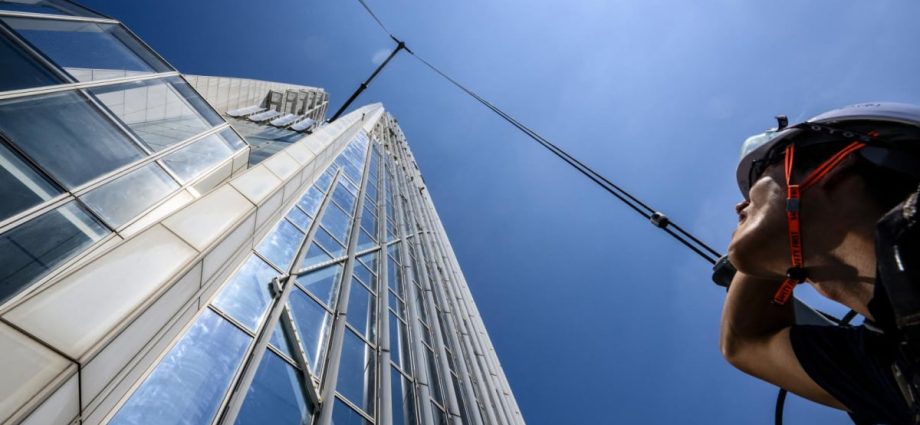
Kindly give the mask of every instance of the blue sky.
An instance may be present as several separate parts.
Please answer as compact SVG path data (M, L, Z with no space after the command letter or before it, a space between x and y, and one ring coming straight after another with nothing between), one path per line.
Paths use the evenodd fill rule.
M738 146L745 137L773 125L773 116L784 112L793 122L842 104L878 100L920 103L919 3L904 1L744 1L736 0L662 1L476 0L449 2L367 0L392 30L406 41L412 49L723 251L736 221L732 207L739 197L733 178ZM776 390L729 367L718 353L718 323L724 292L710 283L708 265L405 54L397 57L355 104L383 101L407 134L523 412L530 424L647 423L770 424ZM244 2L136 1L87 0L85 4L122 20L182 72L263 79L323 87L331 93L331 110L336 109L393 45L354 0ZM849 423L843 414L793 398L787 404L786 424Z

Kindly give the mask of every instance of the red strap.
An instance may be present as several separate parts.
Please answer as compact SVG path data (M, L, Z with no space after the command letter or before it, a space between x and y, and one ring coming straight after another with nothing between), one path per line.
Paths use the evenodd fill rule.
M800 185L791 184L795 149L794 144L787 145L785 153L785 176L787 189L786 210L791 262L791 267L787 273L786 278L774 294L773 300L775 304L783 305L791 298L795 286L806 280L801 236L800 217L800 204L801 192L812 186L826 175L850 154L864 147L865 143L853 142L819 165L815 170L810 173Z

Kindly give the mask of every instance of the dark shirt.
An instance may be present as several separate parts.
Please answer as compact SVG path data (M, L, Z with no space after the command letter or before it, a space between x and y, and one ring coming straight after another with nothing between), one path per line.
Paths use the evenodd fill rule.
M790 328L790 341L796 356L806 373L827 392L850 409L857 424L913 424L912 413L894 376L893 365L897 364L902 373L909 375L919 366L916 361L910 361L898 347L908 327L897 325L895 304L903 316L920 308L920 284L916 274L920 266L916 252L918 236L917 213L917 193L887 214L880 222L876 238L878 269L873 298L867 306L876 322L860 326L823 326L797 325ZM897 260L893 257L894 247L901 247ZM895 297L889 297L888 286L894 291Z

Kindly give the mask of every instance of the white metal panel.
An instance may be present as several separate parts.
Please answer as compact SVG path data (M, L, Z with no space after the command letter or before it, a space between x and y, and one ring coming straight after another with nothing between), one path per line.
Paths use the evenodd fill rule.
M272 173L262 163L251 168L241 175L231 180L230 184L252 202L257 205L261 203L272 193L282 185L281 180Z
M275 194L261 205L258 208L256 219L256 228L260 228L282 205L283 194L283 190L278 190Z
M203 261L203 266L202 283L205 284L209 282L213 276L226 262L236 251L243 249L247 250L251 248L252 243L251 239L254 233L255 227L255 214L251 214L248 218L206 255Z
M20 424L23 425L66 425L74 422L79 413L79 389L78 385L79 377L75 372L56 392L47 399Z
M222 237L225 232L252 209L253 205L231 187L223 186L182 209L164 220L163 224L201 252L205 251L210 244Z
M74 358L79 358L165 283L189 261L197 255L196 251L164 227L157 225L148 229L134 237L6 313L5 318Z
M297 162L283 150L267 158L263 163L266 167L278 177L286 181L300 169L300 164Z
M0 364L3 368L3 379L0 379L0 423L6 419L30 399L44 388L71 364L68 360L25 336L21 333L8 326L0 324Z
M285 149L284 151L288 153L294 160L303 165L304 165L312 161L316 156L313 152L308 149L304 144L299 142L293 144Z
M195 197L185 190L181 190L171 198L155 208L120 232L127 237L135 234L152 224L159 221L163 218L195 200Z

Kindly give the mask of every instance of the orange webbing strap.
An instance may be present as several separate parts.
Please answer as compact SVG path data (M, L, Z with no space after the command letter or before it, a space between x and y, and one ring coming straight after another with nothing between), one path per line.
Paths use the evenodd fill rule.
M810 187L824 177L850 154L864 147L865 143L853 142L818 166L815 170L810 173L800 185L791 184L795 150L793 143L786 147L785 156L785 175L787 190L786 209L791 261L791 266L787 271L786 278L774 294L773 302L783 306L791 297L796 285L805 281L807 277L805 270L801 236L800 215L800 200L801 192Z

